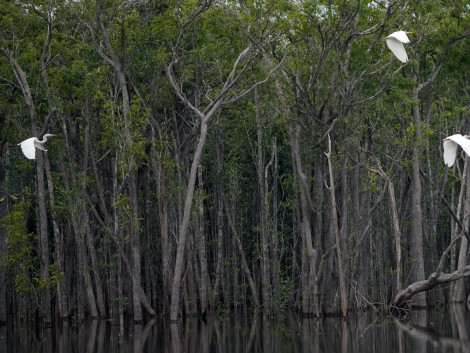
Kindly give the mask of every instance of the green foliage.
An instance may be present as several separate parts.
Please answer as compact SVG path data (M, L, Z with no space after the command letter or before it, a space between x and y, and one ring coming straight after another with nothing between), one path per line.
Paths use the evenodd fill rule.
M225 216L229 211L242 237L242 244L255 279L259 274L260 241L257 122L261 125L267 206L269 235L277 231L279 262L271 265L280 271L280 296L271 303L277 312L282 312L304 276L306 250L300 235L303 226L299 197L299 177L292 151L292 140L298 130L301 165L310 198L308 208L316 248L324 250L330 248L331 211L326 190L326 139L329 134L333 142L332 158L340 218L346 232L345 256L355 275L362 260L370 264L368 276L384 286L398 271L385 260L393 251L387 200L376 206L370 219L364 219L385 184L378 174L369 171L377 159L394 183L403 234L409 234L411 156L414 146L421 149L422 170L436 185L423 181L424 229L437 229L426 243L438 249L450 236L450 217L436 209L435 185L454 200L461 185L463 159L459 157L455 169L447 170L442 166L441 140L447 134L468 130L468 105L470 74L469 37L453 44L443 58L443 52L448 41L470 27L468 1L447 1L395 2L390 10L388 1L216 1L199 13L204 2L193 0L154 2L102 1L102 19L114 51L123 67L130 98L129 114L124 120L122 87L107 59L110 54L96 21L97 2L90 0L71 2L15 2L0 0L0 32L2 36L0 70L3 84L0 99L1 152L7 175L4 185L10 195L19 195L25 186L36 187L36 162L23 158L16 143L31 135L32 118L5 51L11 53L26 74L35 105L36 123L40 131L53 106L50 130L61 135L48 150L55 207L48 203L49 221L57 224L70 249L67 255L75 262L79 255L73 237L71 219L81 216L72 200L82 200L94 225L91 236L99 259L85 268L116 275L121 263L110 235L115 230L125 248L131 246L128 237L132 215L128 187L130 167L137 171L140 242L147 252L142 270L146 275L143 285L161 303L161 277L144 271L159 272L162 261L159 206L167 207L170 238L170 264L174 264L174 253L188 177L200 120L175 94L165 71L173 55L178 57L173 70L184 96L199 109L203 109L217 97L241 50L250 44L253 54L240 64L240 78L225 98L233 97L264 78L286 51L281 67L257 91L259 98L256 108L253 91L234 103L222 107L211 122L201 165L204 189L196 191L192 216L198 216L199 191L203 193L204 227L207 237L207 261L212 281L217 256L218 196L223 192ZM73 283L72 275L52 265L50 281L41 280L38 271L37 236L31 233L37 207L37 194L32 192L13 205L1 225L8 235L8 264L18 293L31 298L39 288L49 287L66 276ZM411 43L405 47L412 61L403 66L392 56L382 37L398 29L411 30ZM232 271L240 283L241 296L249 302L251 293L239 268L238 251L232 249L233 242L228 235L223 241L224 271ZM48 30L42 15L51 5L54 9L52 35L44 72L39 59ZM412 92L427 79L436 62L444 60L438 78L413 101ZM337 273L319 282L321 295L333 294ZM271 161L273 139L277 141L279 174L274 176ZM403 244L405 268L417 260L409 252L410 240L407 236ZM104 293L116 293L114 279L104 280ZM230 297L218 302L221 312L230 308ZM414 124L413 107L421 110L421 124ZM116 295L116 302L127 307L127 297ZM357 172L357 191L350 185ZM223 233L231 234L224 217ZM422 131L422 140L416 140L417 127ZM374 249L379 239L385 250ZM340 180L343 175L348 179L344 189ZM172 52L181 33L178 50ZM277 210L272 201L277 191ZM364 223L371 227L363 235ZM46 73L49 87L42 79ZM362 208L355 210L356 200Z
M6 242L7 246L6 263L7 267L13 272L14 276L15 289L20 296L28 298L32 298L35 294L38 286L42 285L39 273L39 266L35 251L37 242L37 235L28 232L26 223L31 204L24 200L14 205L8 215L1 219L0 225L6 232Z

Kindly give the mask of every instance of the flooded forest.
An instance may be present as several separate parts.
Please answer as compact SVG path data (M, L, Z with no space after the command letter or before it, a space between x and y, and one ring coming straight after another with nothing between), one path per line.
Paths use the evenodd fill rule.
M257 309L266 319L292 312L304 317L345 316L354 311L440 307L452 303L466 303L469 293L470 162L459 146L454 164L448 168L443 161L443 140L449 135L470 133L470 6L467 0L377 0L259 0L42 0L16 1L0 0L0 321L55 323L59 320L128 319L138 324L160 315L175 323L183 318ZM396 31L407 31L410 42L403 44L409 60L400 61L387 46L386 37ZM24 153L22 141L52 133L45 144Z

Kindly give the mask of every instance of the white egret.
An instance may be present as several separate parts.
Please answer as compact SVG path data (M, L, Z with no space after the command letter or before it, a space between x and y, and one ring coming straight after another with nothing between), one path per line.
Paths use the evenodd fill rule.
M445 138L443 141L444 155L443 154L444 159L444 163L449 167L453 165L456 157L457 149L458 145L460 145L467 155L470 155L470 136L468 135L455 134Z
M35 159L36 152L36 148L45 151L47 151L44 146L46 142L48 137L55 136L57 136L54 134L45 134L42 140L37 139L39 138L33 137L29 138L25 140L18 144L19 145L20 145L24 155L29 159Z
M404 63L408 62L408 57L405 49L403 43L408 43L410 42L408 38L407 34L412 32L398 31L391 34L385 38L388 47L399 60Z

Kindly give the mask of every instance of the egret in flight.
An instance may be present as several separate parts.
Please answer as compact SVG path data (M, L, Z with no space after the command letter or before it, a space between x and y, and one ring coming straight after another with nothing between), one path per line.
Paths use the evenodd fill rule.
M454 163L456 156L457 148L459 144L468 156L470 153L470 144L469 135L454 134L445 138L443 141L444 155L444 163L448 166L446 167L451 167Z
M44 146L46 142L48 137L55 136L57 136L54 134L45 134L42 140L37 139L39 138L33 137L29 138L25 140L18 144L19 145L20 145L24 155L29 159L35 159L36 153L36 148L45 151L47 151Z
M407 34L412 32L398 31L391 34L385 38L388 47L399 60L404 63L408 62L408 57L405 49L403 43L408 43L410 42L408 38Z

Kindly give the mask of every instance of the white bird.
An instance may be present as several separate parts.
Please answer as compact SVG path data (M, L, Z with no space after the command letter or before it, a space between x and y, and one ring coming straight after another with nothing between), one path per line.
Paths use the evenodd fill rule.
M36 152L36 148L45 151L47 151L44 146L46 142L48 137L55 136L57 136L54 134L45 134L42 140L37 139L39 138L33 137L29 138L25 140L18 144L19 145L20 145L24 155L29 159L35 159Z
M460 145L467 155L470 155L470 136L468 135L455 134L448 137L446 137L443 141L444 155L443 153L444 163L450 168L454 163L456 156L457 149L457 145Z
M408 57L405 49L403 43L408 43L410 42L408 38L407 34L412 32L398 31L391 34L385 38L388 47L399 60L404 63L408 62Z

